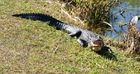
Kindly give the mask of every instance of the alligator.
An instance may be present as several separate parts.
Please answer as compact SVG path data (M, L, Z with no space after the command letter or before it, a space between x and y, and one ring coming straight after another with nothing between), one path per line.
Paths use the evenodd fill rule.
M48 22L50 22L49 25L54 27L58 30L62 30L68 33L70 38L76 37L79 44L84 48L88 47L93 50L95 51L99 51L104 47L104 43L102 38L98 35L92 32L92 31L81 29L83 28L74 27L76 26L69 25L58 20L49 15L40 13L22 13L20 14L14 14L11 16L18 17L28 19L35 20L33 21L38 20L44 22L50 21Z

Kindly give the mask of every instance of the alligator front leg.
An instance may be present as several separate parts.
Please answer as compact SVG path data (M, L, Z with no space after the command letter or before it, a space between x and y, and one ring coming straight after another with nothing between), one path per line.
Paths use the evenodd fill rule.
M82 33L79 29L79 31L75 32L69 34L70 37L74 37L78 38L81 34Z
M88 44L85 40L79 39L77 39L78 43L83 47L87 47L88 45Z

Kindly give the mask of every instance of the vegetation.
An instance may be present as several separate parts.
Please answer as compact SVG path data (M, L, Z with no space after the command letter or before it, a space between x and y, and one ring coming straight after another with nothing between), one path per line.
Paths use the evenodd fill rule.
M69 13L70 14L76 16L77 16L81 19L87 23L89 29L91 29L91 30L96 28L100 28L104 29L104 27L109 27L109 26L102 23L104 21L109 22L110 16L109 18L110 12L110 8L118 1L116 0L105 0L107 1L101 0L93 0L95 1L91 0L81 0L83 1L79 0L61 0L59 1L63 1L67 4L65 4L65 8Z
M88 49L88 48L82 49L76 41L76 39L71 39L67 37L67 34L52 27L48 26L49 22L45 22L35 21L24 19L13 17L12 16L13 14L22 13L42 13L50 15L64 22L69 23L75 25L79 24L78 22L74 22L70 19L65 14L60 11L60 7L52 3L52 4L46 2L41 0L10 0L12 1L6 0L0 0L0 16L0 68L0 74L19 74L17 73L23 74L27 73L32 74L44 74L49 73L53 74L57 73L64 74L69 73L69 74L73 73L82 74L103 74L101 73L110 74L139 74L140 72L140 58L138 57L133 58L129 57L128 57L121 51L115 50L118 48L111 47L109 46L112 50L115 53L109 53L104 51L104 53L100 52L97 53Z
M127 54L130 55L135 55L136 53L139 54L140 52L140 36L139 32L136 28L135 26L136 26L138 20L138 16L135 16L128 22L127 27L127 31L128 29L127 34L125 33L123 33L122 38L123 38L123 42L125 45L124 44L125 48L124 50L126 50Z

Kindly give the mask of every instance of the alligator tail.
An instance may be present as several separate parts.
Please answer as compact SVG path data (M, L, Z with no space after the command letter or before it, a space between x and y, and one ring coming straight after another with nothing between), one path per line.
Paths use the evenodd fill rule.
M65 28L71 27L73 26L70 26L54 18L53 17L46 14L38 13L23 13L21 14L14 14L11 16L18 17L28 19L34 20L34 21L38 20L44 22L48 22L49 20L50 24L48 25L56 27L57 30L63 30L67 31L67 29Z

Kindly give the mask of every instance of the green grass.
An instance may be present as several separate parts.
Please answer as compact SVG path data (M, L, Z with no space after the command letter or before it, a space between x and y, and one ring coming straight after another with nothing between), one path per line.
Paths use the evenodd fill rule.
M10 16L13 14L22 13L36 12L37 13L43 13L51 15L56 18L67 23L76 25L79 23L76 23L71 20L65 15L61 12L59 7L53 4L49 4L44 1L38 0L1 0L0 3L0 56L0 74L32 74L44 74L48 73L53 74L57 73L64 74L68 73L69 74L73 73L80 74L139 74L140 72L140 61L136 61L136 59L125 56L125 55L122 51L118 51L116 48L112 47L110 48L114 51L113 55L105 52L104 54L98 54L93 51L92 51L87 48L84 49L80 47L76 40L77 39L70 39L67 35L67 34L52 27L48 26L48 22L44 23L39 21L35 21L24 19L14 17ZM118 61L116 61L115 57L116 57ZM113 56L113 58L109 57Z

